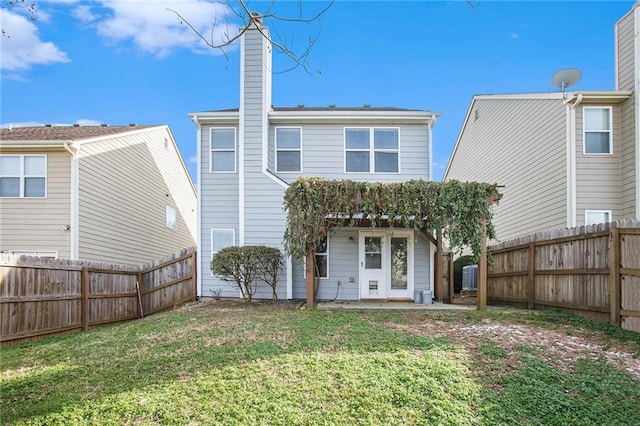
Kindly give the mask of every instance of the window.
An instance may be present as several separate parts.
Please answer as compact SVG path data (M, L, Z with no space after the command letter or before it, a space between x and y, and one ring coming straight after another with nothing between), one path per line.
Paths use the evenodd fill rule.
M0 197L31 198L42 198L46 197L47 155L0 155Z
M44 258L49 258L54 259L58 258L58 251L35 251L15 250L9 250L9 253L15 256L28 256Z
M175 230L177 227L177 222L176 209L168 205L166 205L166 227Z
M328 259L329 261L328 252L328 240L326 236L318 245L316 248L315 259L315 263L318 270L318 278L325 279L329 278L329 266ZM304 276L306 279L306 258L305 256L303 267L304 272Z
M221 249L235 245L235 229L212 229L212 235L211 233L212 243L212 255L216 253Z
M345 128L345 171L349 173L399 173L399 130L396 128Z
M284 128L280 127L275 129L276 171L279 172L302 172L301 161L301 128Z
M611 210L585 210L585 225L591 225L603 223L611 222L612 218Z
M583 107L584 145L583 149L585 154L612 154L612 148L611 115L611 107Z
M236 145L236 128L211 128L210 133L210 148L211 152L210 161L210 171L213 173L235 173L236 165L235 153Z

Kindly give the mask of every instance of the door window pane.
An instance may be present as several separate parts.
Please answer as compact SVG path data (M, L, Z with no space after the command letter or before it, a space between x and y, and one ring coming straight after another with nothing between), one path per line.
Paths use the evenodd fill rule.
M391 289L407 289L407 285L408 281L407 276L408 265L407 252L407 238L391 238Z
M382 269L382 237L365 237L365 269Z

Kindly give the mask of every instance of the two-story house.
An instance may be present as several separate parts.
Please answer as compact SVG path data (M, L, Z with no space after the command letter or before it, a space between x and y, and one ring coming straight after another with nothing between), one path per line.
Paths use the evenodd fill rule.
M615 90L491 95L477 95L473 97L444 176L444 180L478 181L497 182L505 187L500 190L505 196L497 208L493 221L500 241L535 232L624 219L640 219L640 113L638 93L640 82L640 3L636 3L632 9L615 24Z
M324 107L273 107L271 96L271 44L266 36L268 29L257 20L241 38L240 108L235 109L190 113L197 128L198 160L198 239L199 255L198 294L205 297L220 294L224 297L239 297L239 290L211 274L210 265L211 256L226 246L265 245L283 249L286 215L283 209L283 195L289 184L301 176L364 181L395 182L418 178L431 179L432 128L439 114L428 111L363 106L358 108ZM425 236L412 230L357 228L344 228L329 237L316 254L320 280L318 295L320 299L356 300L365 299L395 299L412 300L415 291L432 289L434 246ZM306 299L304 268L299 260L288 259L278 286L278 297L289 299ZM259 298L271 298L270 289L264 286L255 295Z
M22 255L131 264L145 263L196 244L196 191L168 126L45 126L0 129L0 251Z

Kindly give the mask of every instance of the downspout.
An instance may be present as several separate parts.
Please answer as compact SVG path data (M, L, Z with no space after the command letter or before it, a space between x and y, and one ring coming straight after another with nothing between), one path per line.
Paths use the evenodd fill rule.
M635 120L634 137L635 135L635 175L636 179L635 186L635 216L636 220L640 220L640 7L636 2L634 12L634 51L636 52L634 56L634 67L635 71L634 86Z
M576 169L576 117L575 110L580 104L583 98L583 94L578 94L571 106L567 101L567 181L568 185L567 192L567 227L572 228L576 226L577 222L577 192Z
M433 159L432 155L433 149L432 150L433 144L433 127L437 120L437 115L433 114L430 121L428 125L428 135L429 139L428 148L429 164L428 177L428 181L433 181Z
M70 254L71 260L79 260L79 218L78 212L79 208L78 183L78 162L79 146L74 145L70 146L68 142L64 142L64 149L70 154L72 159L71 166L70 200Z
M202 260L203 256L202 249L202 241L201 214L202 201L201 182L202 178L201 161L202 150L201 141L201 125L197 116L193 116L192 119L196 126L197 132L196 138L197 142L197 180L196 184L197 198L197 207L196 211L197 217L197 268L201 269L197 273L196 293L197 298L202 296L202 278L204 271Z

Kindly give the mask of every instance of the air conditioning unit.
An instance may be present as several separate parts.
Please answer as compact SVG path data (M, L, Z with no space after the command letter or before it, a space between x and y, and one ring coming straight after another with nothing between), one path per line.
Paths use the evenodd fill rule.
M469 265L463 267L462 276L462 290L477 290L478 272L478 265Z

